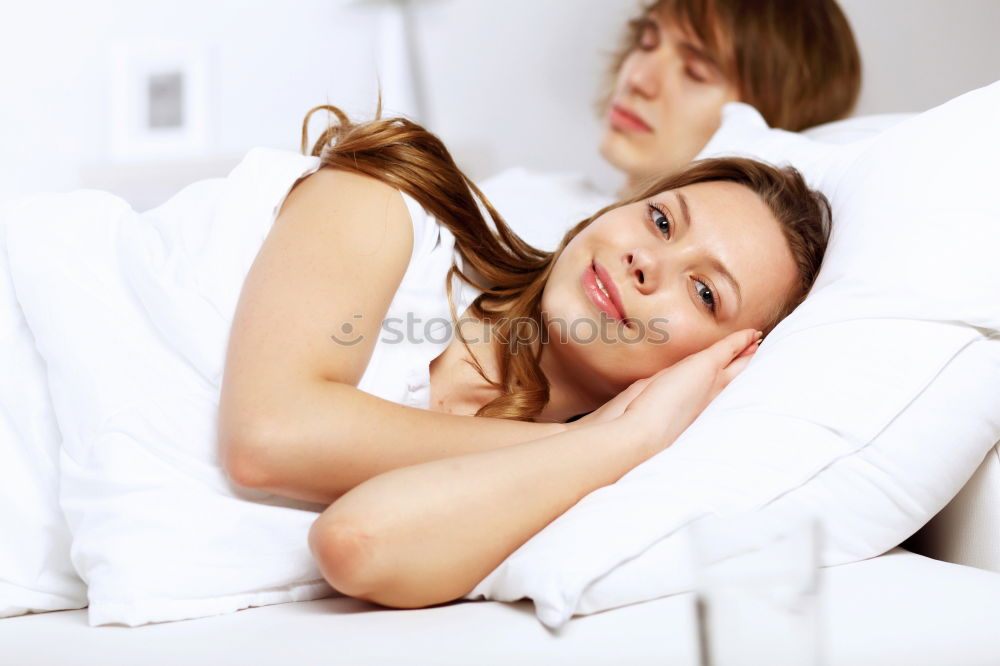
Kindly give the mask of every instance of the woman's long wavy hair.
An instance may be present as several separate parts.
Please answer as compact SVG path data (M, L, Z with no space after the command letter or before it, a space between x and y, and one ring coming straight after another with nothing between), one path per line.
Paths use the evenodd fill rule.
M762 198L779 222L800 270L800 289L787 300L764 329L765 333L804 299L818 272L829 234L830 212L825 196L809 189L799 173L791 167L781 169L743 158L703 160L678 173L649 183L636 197L608 206L568 230L555 252L542 251L527 244L514 233L474 183L458 168L440 139L417 124L402 118L381 119L381 101L374 121L354 123L338 108L325 104L310 110L303 121L302 152L307 153L309 120L316 111L326 111L335 119L314 143L310 154L320 158L321 166L355 172L376 178L414 198L454 235L456 248L467 270L471 268L482 278L479 282L453 263L446 277L446 291L455 330L468 352L479 375L502 394L478 410L475 415L530 421L542 411L549 399L549 383L539 367L542 347L534 336L524 336L510 326L530 320L542 330L541 296L553 266L568 243L595 219L615 207L642 200L664 191L706 181L729 181L747 186ZM452 295L452 283L455 276L483 292L471 303L468 314L492 326L497 339L507 343L496 347L500 377L488 377L462 334ZM496 230L486 221L481 210L485 209Z

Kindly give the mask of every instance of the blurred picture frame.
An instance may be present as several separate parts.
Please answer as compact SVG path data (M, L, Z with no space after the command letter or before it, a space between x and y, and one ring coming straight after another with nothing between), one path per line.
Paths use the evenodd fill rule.
M205 49L190 43L157 40L120 42L113 44L110 51L111 81L110 118L111 122L110 143L112 160L120 162L196 157L207 153L209 114L209 62Z

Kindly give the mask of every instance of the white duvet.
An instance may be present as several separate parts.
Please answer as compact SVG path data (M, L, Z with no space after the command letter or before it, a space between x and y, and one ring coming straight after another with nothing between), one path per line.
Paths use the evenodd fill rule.
M787 154L830 196L838 214L833 239L816 288L806 303L775 330L747 369L673 446L569 510L516 551L467 596L504 600L531 597L544 624L559 627L575 613L588 613L691 589L684 526L709 513L754 510L783 515L819 514L826 530L820 561L828 565L879 555L912 534L958 491L1000 437L1000 305L1000 275L993 256L1000 241L1000 210L993 192L993 158L1000 146L998 83L902 124L867 144L834 149L760 127L732 109L718 136L773 160ZM319 507L235 488L225 477L216 454L216 408L229 329L242 283L282 201L295 180L316 168L315 158L256 149L226 178L194 184L154 211L137 215L121 200L99 191L39 197L6 209L1 228L0 314L5 379L0 414L0 613L88 606L90 624L132 624L191 618L331 594L312 561L305 537Z
M36 197L7 208L4 223L9 276L17 300L5 302L7 320L22 312L43 363L8 369L6 409L17 413L25 404L14 387L48 387L61 439L17 432L4 446L39 465L58 455L59 475L34 473L31 478L45 483L6 499L0 511L7 522L26 508L29 515L45 512L47 553L40 553L37 530L15 526L5 536L3 574L18 572L18 588L27 602L19 608L47 609L85 606L74 568L86 584L91 624L136 624L209 615L257 605L331 595L308 553L305 535L319 508L237 488L226 479L216 453L216 410L229 329L243 280L273 220L276 209L296 179L316 168L317 159L277 151L255 150L226 178L193 184L159 208L140 215L111 194L93 191ZM44 559L62 578L43 587L55 596L46 604L31 602L30 563L40 568ZM9 615L19 611L15 604L2 604ZM33 425L48 429L44 414Z

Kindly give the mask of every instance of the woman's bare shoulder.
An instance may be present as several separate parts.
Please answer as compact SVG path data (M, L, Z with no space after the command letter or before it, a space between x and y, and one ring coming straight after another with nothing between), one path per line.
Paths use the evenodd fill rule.
M356 385L367 367L384 317L407 269L413 245L413 229L405 203L397 190L373 178L348 172L323 169L303 179L286 199L245 280L232 326L223 389L223 423L252 423L251 416L267 420L281 417L283 394L294 395L289 389L299 384L324 380ZM259 414L261 405L270 405L274 414Z

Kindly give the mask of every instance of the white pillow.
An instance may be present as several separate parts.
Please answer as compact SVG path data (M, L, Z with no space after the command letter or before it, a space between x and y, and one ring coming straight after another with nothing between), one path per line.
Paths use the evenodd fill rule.
M727 105L722 126L702 155L743 154L777 163L791 162L831 199L835 225L822 271L807 301L772 332L748 367L674 444L615 483L590 495L517 550L467 596L508 600L532 597L541 621L557 627L575 613L587 613L691 589L685 530L703 516L748 511L818 515L826 530L821 563L831 565L877 556L900 543L942 508L973 473L1000 436L1000 299L1000 271L994 258L1000 243L1000 203L995 193L995 156L1000 150L1000 83L968 94L861 141L836 145L769 128L750 106Z
M825 143L844 144L852 143L875 136L907 119L914 117L916 113L888 113L853 117L824 124L804 130L802 134L816 141ZM705 157L705 148L700 156Z
M40 357L15 296L8 269L5 236L6 210L0 210L0 364L5 378L0 384L0 567L0 617L32 612L86 607L86 590L69 559L70 533L58 504L58 464L60 435L50 399L45 364Z

